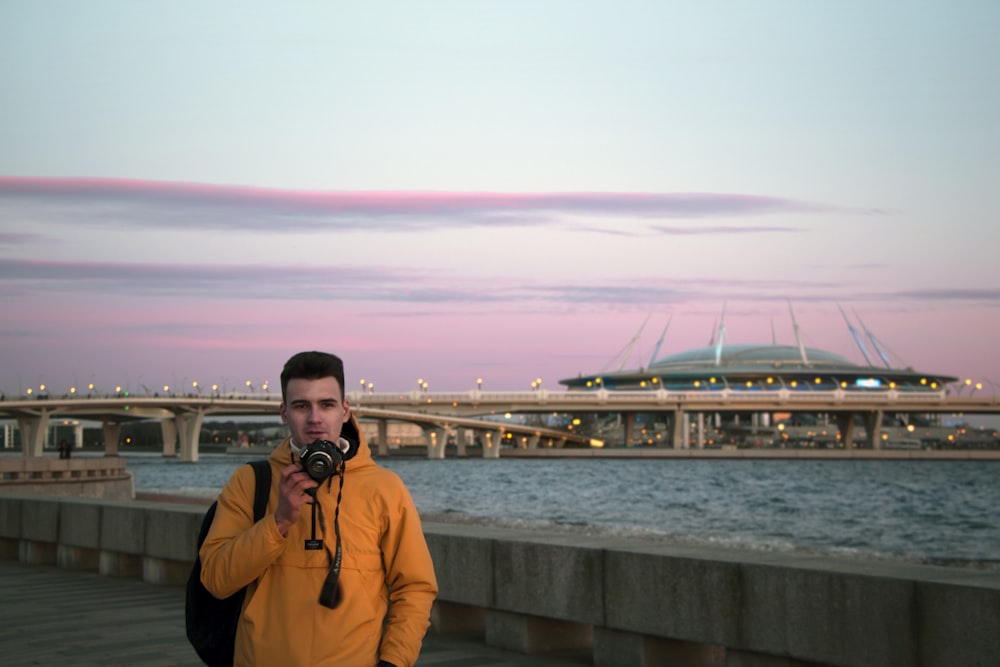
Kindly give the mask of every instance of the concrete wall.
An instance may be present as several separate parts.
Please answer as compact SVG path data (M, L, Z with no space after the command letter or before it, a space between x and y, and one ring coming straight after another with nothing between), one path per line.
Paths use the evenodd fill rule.
M116 457L61 459L49 456L0 459L0 493L35 493L47 496L59 496L93 498L130 499L135 497L132 473L127 471L125 459Z
M1000 663L1000 572L678 547L473 526L426 523L425 530L441 589L433 614L434 631L474 636L491 645L527 653L583 654L595 666L856 667L921 667L994 666ZM0 557L174 585L184 584L194 556L196 534L206 507L151 502L0 496Z

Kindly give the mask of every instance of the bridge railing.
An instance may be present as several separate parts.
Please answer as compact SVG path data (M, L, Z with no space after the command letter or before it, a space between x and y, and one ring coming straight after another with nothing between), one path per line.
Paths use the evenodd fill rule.
M843 389L770 389L668 390L662 389L654 390L613 390L601 389L590 391L558 391L542 390L505 392L501 391L485 392L474 390L463 392L431 392L415 391L400 393L387 392L379 393L347 392L347 399L358 405L368 402L384 405L407 405L437 403L475 404L479 402L527 402L592 403L596 401L612 404L638 402L718 402L722 400L729 402L756 402L772 400L812 402L816 401L873 403L889 401L896 402L925 402L929 399L946 399L948 394L944 390L904 391L894 390L850 391Z

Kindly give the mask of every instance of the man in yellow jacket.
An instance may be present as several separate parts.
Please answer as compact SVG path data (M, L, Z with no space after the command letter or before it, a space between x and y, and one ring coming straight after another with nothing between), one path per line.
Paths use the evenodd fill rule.
M418 657L438 587L418 515L409 492L396 474L376 464L344 397L344 366L337 356L320 352L302 352L289 359L282 370L280 415L291 434L270 456L273 481L265 517L253 523L254 470L241 465L219 495L216 517L200 550L203 584L215 597L226 597L248 585L237 633L234 665L252 667L412 667Z

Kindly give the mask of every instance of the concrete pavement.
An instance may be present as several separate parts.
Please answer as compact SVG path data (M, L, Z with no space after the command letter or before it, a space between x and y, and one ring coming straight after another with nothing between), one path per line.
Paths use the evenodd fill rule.
M184 588L157 586L133 579L116 578L88 572L76 572L0 559L0 659L6 667L48 666L59 667L197 667L202 664L186 640L184 626ZM583 658L578 660L534 657L493 649L473 641L428 635L416 667L578 667L590 662Z

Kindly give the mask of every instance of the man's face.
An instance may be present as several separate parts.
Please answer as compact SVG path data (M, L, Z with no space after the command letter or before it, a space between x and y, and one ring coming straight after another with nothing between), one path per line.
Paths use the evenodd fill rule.
M319 439L337 442L343 425L350 417L349 405L342 397L342 391L336 379L332 377L318 379L292 379L287 382L285 399L280 406L280 414L283 422L288 425L296 445L300 447Z

